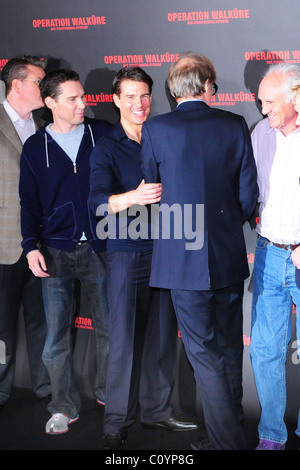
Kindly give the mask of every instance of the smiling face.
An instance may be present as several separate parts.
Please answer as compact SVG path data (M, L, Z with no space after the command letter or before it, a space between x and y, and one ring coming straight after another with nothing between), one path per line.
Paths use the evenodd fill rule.
M121 82L119 95L114 94L114 100L115 104L120 110L120 121L125 131L131 134L135 134L141 131L142 124L147 120L151 110L151 95L148 84L144 82L126 79Z
M61 92L56 99L48 97L44 100L46 104L52 112L54 121L52 127L53 131L64 133L74 130L79 124L83 123L85 114L86 103L84 93L84 89L79 81L70 80L60 84L60 90Z
M294 103L291 101L287 103L287 97L283 90L283 77L278 74L273 74L265 77L262 81L259 88L258 97L262 105L262 113L268 116L270 127L280 129L285 136L297 128L296 124L297 114L294 108Z
M295 105L294 106L295 111L298 113L296 124L299 126L300 126L300 94L297 94L294 101Z

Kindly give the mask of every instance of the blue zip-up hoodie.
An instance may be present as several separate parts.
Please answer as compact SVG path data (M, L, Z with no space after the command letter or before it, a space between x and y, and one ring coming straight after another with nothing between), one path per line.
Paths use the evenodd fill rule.
M111 128L111 124L103 120L85 118L85 126L84 133L77 156L75 165L67 155L46 130L46 126L42 127L25 142L20 160L20 179L21 227L23 240L22 246L26 254L30 251L37 249L37 243L66 251L72 251L84 233L94 252L105 251L105 241L97 239L96 226L99 221L92 213L89 208L88 203L90 180L90 155L96 142Z

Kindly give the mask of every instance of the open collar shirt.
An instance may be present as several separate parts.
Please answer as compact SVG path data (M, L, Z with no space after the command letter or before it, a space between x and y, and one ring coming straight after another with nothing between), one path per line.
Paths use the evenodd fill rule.
M260 205L259 214L259 222L257 226L257 233L275 243L286 244L296 244L300 243L300 132L299 128L286 136L279 130L269 127L269 119L265 118L257 125L252 134L252 140L254 155L256 162L258 175L259 195L259 201Z
M29 137L35 133L36 131L35 123L32 114L32 112L30 116L27 120L23 120L7 101L6 99L3 103L4 108L11 120L15 128L15 129L19 136L23 144L27 139Z

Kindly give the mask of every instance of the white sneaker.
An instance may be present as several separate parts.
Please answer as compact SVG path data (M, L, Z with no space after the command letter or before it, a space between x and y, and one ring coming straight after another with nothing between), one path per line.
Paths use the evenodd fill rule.
M67 432L69 429L68 424L72 424L73 423L79 419L79 416L73 419L68 418L67 416L61 413L55 413L51 417L46 424L46 431L44 431L48 434L61 434Z

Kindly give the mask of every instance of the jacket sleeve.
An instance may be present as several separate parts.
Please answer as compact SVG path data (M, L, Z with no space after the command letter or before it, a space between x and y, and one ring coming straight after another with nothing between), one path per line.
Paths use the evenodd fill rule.
M94 215L101 216L106 215L105 208L107 208L108 200L110 195L114 194L114 184L115 178L111 166L111 158L108 150L103 143L99 141L93 150L90 159L90 190L88 203L91 210Z
M155 157L152 143L148 128L147 123L143 124L142 132L141 147L142 145L141 156L141 167L143 176L146 183L156 183L160 182L160 178L158 164Z
M21 209L21 231L23 240L22 242L22 246L26 254L30 251L37 249L37 244L40 239L40 227L41 229L43 210L40 201L39 193L36 178L27 158L26 152L23 147L20 163L20 174L19 189Z
M251 216L255 209L259 193L258 189L257 178L257 171L255 161L254 159L250 133L244 118L242 118L242 122L244 135L244 153L241 166L239 186L239 197L241 205L242 211L242 223L246 222Z

